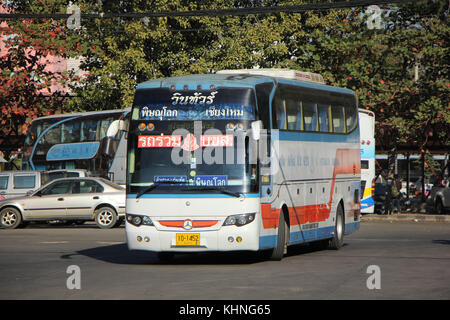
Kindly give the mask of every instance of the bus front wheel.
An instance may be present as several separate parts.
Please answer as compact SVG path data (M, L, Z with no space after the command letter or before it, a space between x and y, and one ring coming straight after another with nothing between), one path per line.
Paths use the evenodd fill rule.
M289 227L285 218L284 215L283 211L281 211L279 220L277 240L276 247L269 251L270 255L269 254L269 259L275 261L281 261L284 256L284 255L287 251L287 244L289 232Z

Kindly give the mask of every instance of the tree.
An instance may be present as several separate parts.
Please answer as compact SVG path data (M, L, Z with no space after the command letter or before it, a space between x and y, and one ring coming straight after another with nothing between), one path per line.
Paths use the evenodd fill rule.
M0 117L0 136L2 148L8 158L10 152L23 145L23 139L32 120L37 117L65 111L64 107L65 87L69 78L68 72L63 68L49 68L49 64L55 67L60 62L64 65L64 58L68 57L70 37L65 36L66 28L63 21L57 21L50 19L43 19L39 21L30 19L4 21L0 33L0 38L4 40L4 50L1 54L0 61L0 105L2 111ZM28 12L54 12L50 8L58 1L48 1L47 6L41 6L29 5L22 8L22 3L17 2L15 7L7 9L17 12L24 10Z
M420 153L431 149L444 150L450 146L450 125L448 63L448 42L449 27L446 22L447 14L441 2L425 1L419 3L396 7L383 7L382 23L380 29L368 29L367 24L369 17L361 8L335 11L335 20L323 29L315 31L305 47L311 52L300 60L306 68L309 62L315 71L323 74L329 84L350 88L356 91L360 106L374 111L376 115L376 135L378 151L389 153L389 172L392 173L395 158L399 150L408 146L409 151ZM418 78L414 75L418 67ZM430 144L431 139L435 145Z
M12 55L18 49L15 60L9 61L9 71L3 73L4 81L18 81L17 90L5 92L7 99L1 104L10 106L6 113L10 115L19 113L17 100L32 97L56 80L70 87L73 98L62 101L53 94L51 103L25 102L31 106L26 117L15 121L21 125L36 116L51 112L57 107L59 111L74 110L81 111L123 108L132 105L136 84L151 79L191 73L208 73L222 69L283 67L319 73L323 75L327 84L353 89L358 97L360 107L371 109L376 113L376 131L379 147L395 156L403 145L413 146L418 152L432 148L431 142L440 141L441 148L449 145L449 132L450 114L448 96L449 85L447 56L449 27L446 22L448 9L443 1L426 0L420 3L394 7L383 6L381 29L368 29L367 22L372 15L362 8L290 13L187 17L113 18L83 19L81 29L69 30L64 26L65 21L33 21L28 27L16 21L8 34L18 34L10 45ZM77 2L83 13L174 12L208 9L243 8L263 6L284 6L312 2L291 0L241 1L224 0L214 1L161 0L150 2L140 0L106 2L84 0ZM38 67L40 58L32 61L26 74L11 76L29 46L23 36L41 49L38 56L42 57L51 50L60 57L82 57L82 76L70 74L50 75ZM66 12L66 3L60 0L43 0L30 4L19 1L16 10L23 12ZM25 98L20 95L15 98L14 92L26 89L18 84L34 70L43 79L39 82L42 88L30 86Z

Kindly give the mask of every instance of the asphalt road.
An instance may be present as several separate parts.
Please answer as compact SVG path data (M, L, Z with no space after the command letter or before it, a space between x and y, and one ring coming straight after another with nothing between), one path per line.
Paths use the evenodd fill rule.
M337 251L329 250L316 250L309 246L300 246L289 249L288 256L279 262L265 261L257 256L239 253L221 253L186 255L177 256L171 263L161 263L153 253L127 251L124 227L110 230L101 230L90 224L74 227L35 225L15 230L0 230L0 299L125 299L180 300L221 299L234 300L249 299L253 300L344 299L450 299L450 223L363 221L359 231L346 237L344 247Z

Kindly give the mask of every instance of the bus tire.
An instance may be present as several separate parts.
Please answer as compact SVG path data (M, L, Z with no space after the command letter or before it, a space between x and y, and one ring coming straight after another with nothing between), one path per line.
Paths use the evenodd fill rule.
M271 250L270 254L269 259L273 261L279 261L283 258L287 248L287 234L289 231L289 227L288 227L286 219L285 220L283 209L280 214L277 240L276 247Z
M0 223L1 227L8 229L15 229L19 227L21 225L22 221L22 217L20 212L18 209L11 207L6 207L0 211Z
M344 235L345 229L344 212L343 208L341 204L339 204L337 209L336 216L336 220L333 238L330 239L329 246L330 249L338 250L339 249L343 246Z
M96 210L95 217L95 221L98 227L102 229L110 229L114 227L116 225L117 221L117 214L113 208L108 206L103 206Z

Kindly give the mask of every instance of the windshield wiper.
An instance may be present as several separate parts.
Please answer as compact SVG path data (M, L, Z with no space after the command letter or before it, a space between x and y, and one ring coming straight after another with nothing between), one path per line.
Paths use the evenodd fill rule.
M143 194L147 193L158 187L162 185L183 184L186 184L186 182L176 181L162 181L155 183L147 187L136 195L136 199L140 198Z
M224 194L233 196L239 198L243 196L243 194L237 192L233 192L228 190L216 187L207 187L203 188L192 188L180 189L183 191L218 191Z

